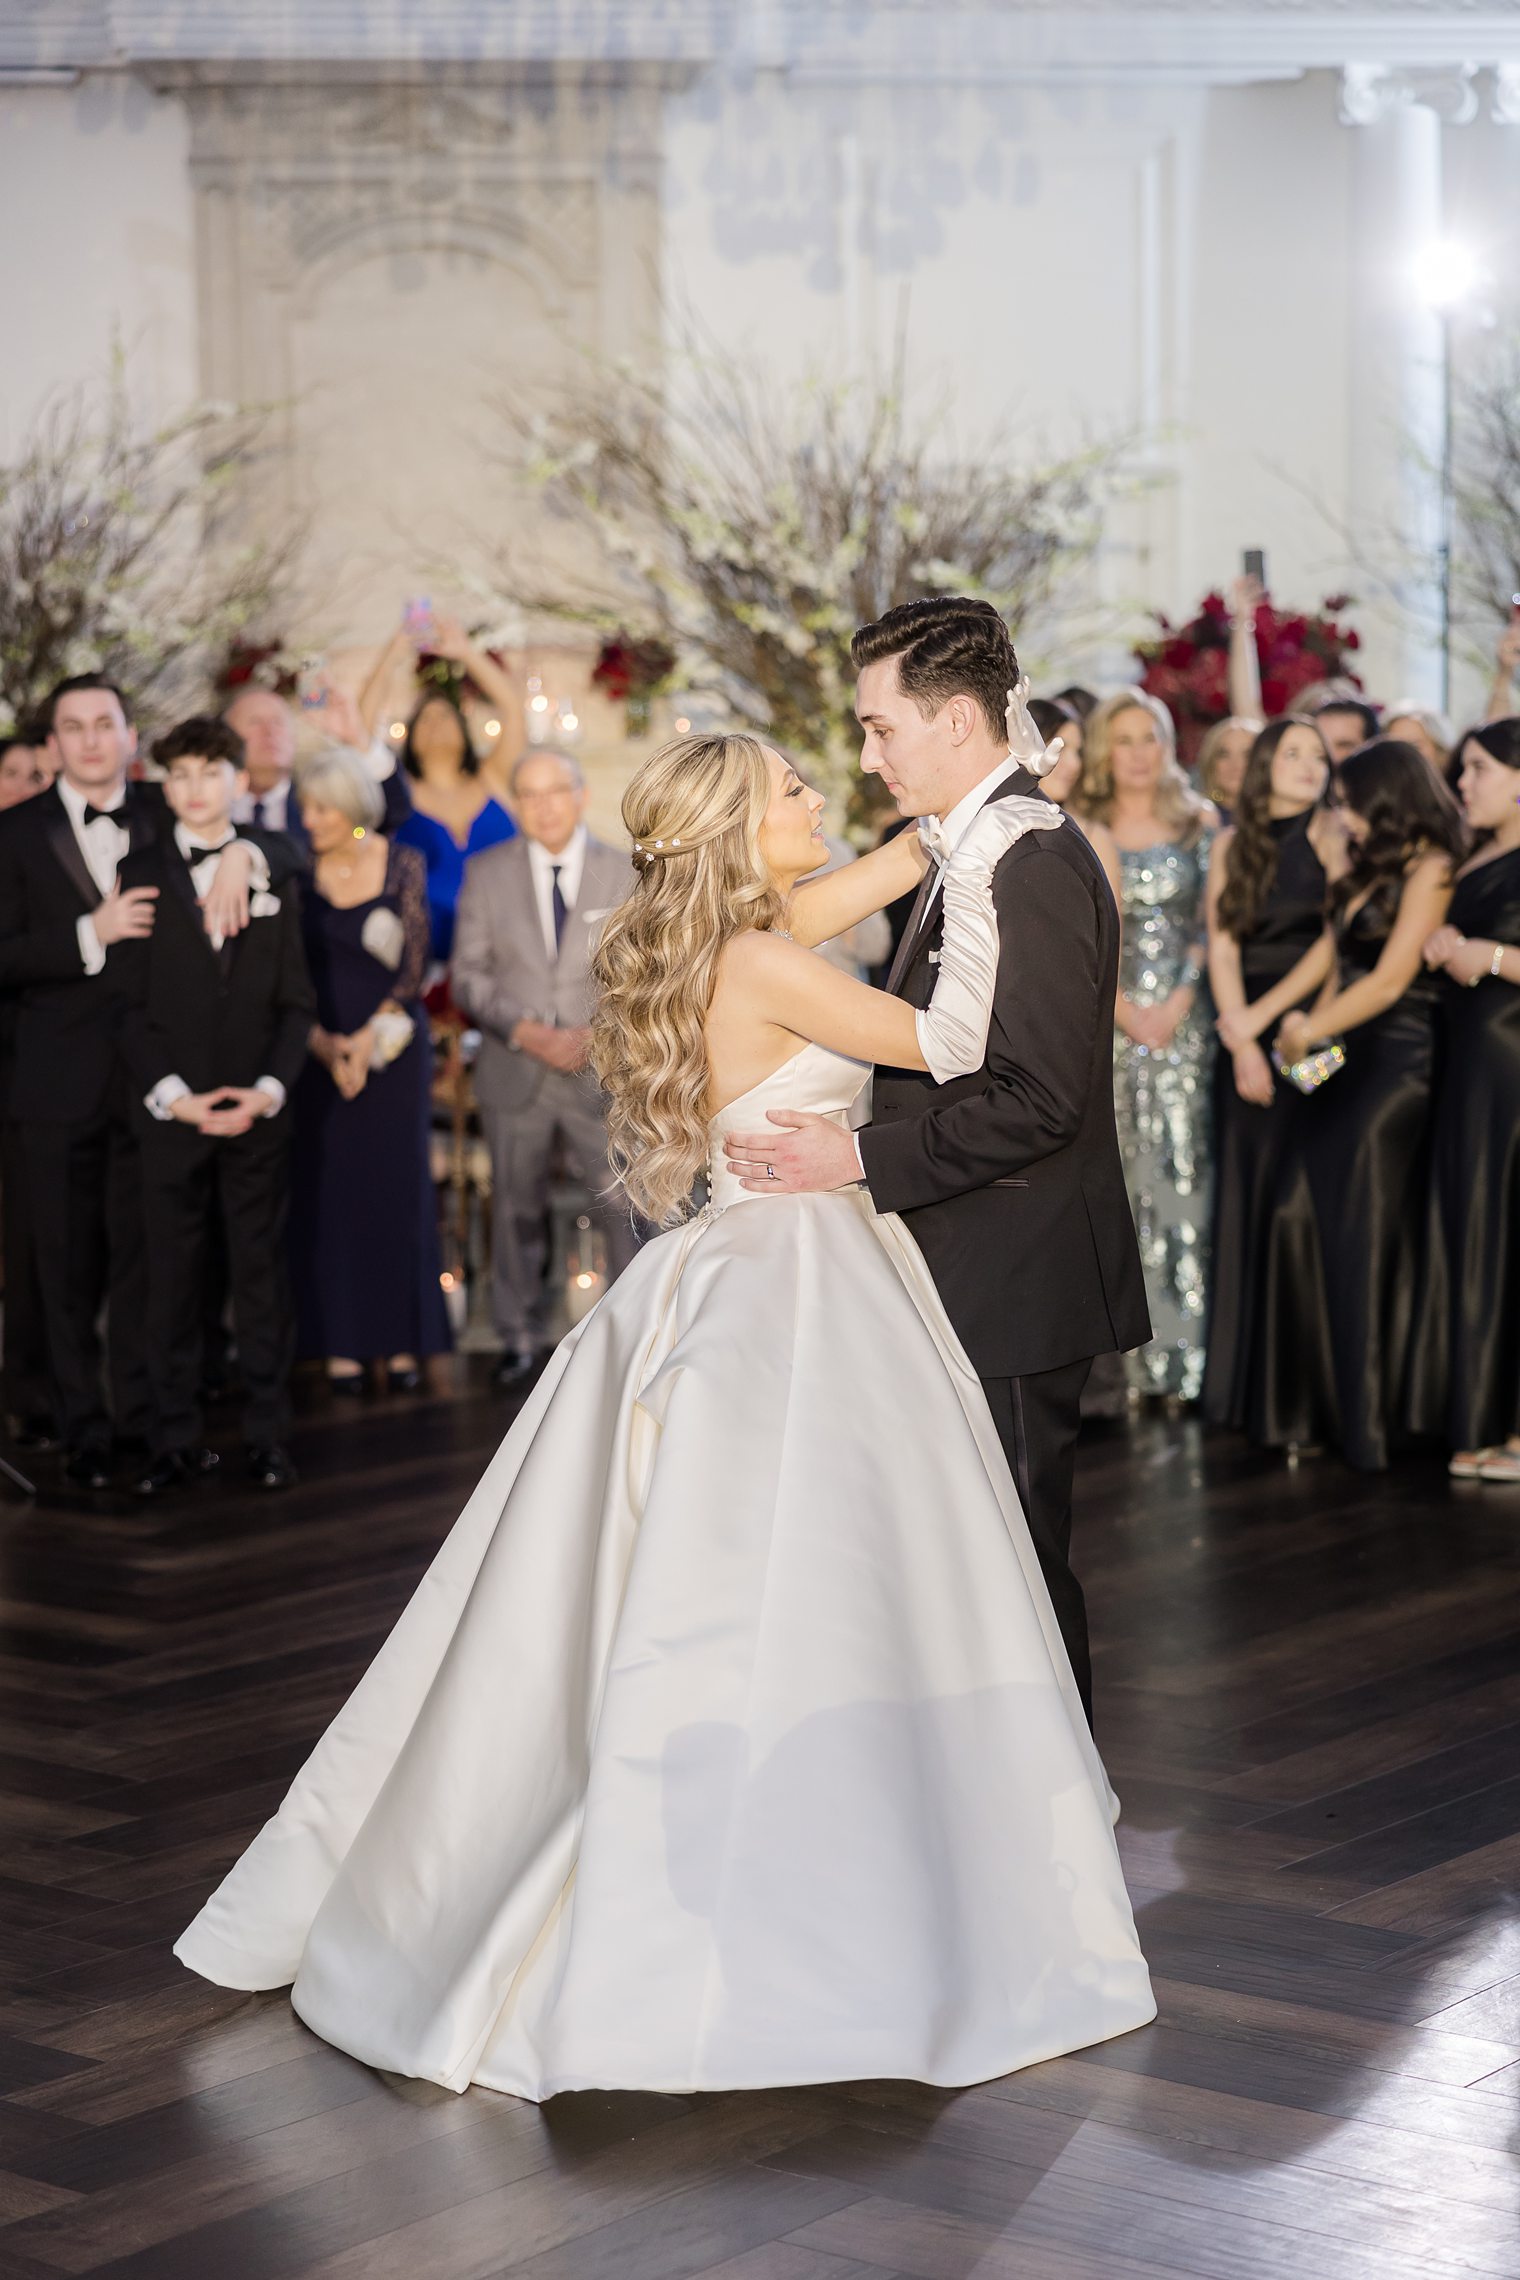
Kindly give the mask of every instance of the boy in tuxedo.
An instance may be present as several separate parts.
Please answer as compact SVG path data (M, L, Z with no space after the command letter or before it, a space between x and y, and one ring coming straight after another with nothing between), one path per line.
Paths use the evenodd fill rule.
M113 946L110 970L125 1008L121 1041L133 1088L149 1258L147 1327L155 1413L152 1460L135 1489L147 1497L214 1468L216 1456L205 1448L199 1404L207 1243L218 1220L225 1234L238 1347L247 1394L244 1423L250 1477L268 1489L285 1488L296 1478L286 1450L294 1331L284 1252L290 1117L285 1100L303 1065L315 1004L302 946L295 886L253 895L247 930L229 942L206 936L199 906L235 833L233 803L246 784L241 739L222 721L202 717L184 722L156 745L174 830L121 865L122 888L156 890L156 918L151 933Z

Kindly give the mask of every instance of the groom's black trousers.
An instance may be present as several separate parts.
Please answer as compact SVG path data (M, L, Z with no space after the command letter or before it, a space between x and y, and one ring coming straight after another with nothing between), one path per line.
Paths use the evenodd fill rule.
M1093 1364L1088 1357L1051 1370L1012 1378L983 1378L982 1383L1018 1492L1087 1718L1092 1725L1092 1672L1084 1592L1070 1565L1074 1463L1080 1424L1081 1395Z

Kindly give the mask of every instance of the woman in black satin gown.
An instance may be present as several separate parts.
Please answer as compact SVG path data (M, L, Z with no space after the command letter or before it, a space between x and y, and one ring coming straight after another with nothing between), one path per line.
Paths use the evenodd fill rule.
M1235 824L1217 839L1211 860L1208 891L1210 983L1223 1034L1234 1016L1281 980L1315 944L1323 931L1327 888L1325 858L1339 834L1324 799L1329 777L1328 752L1312 719L1288 715L1271 722L1254 738L1239 791ZM1240 1429L1246 1422L1255 1323L1260 1309L1262 1252L1273 1181L1299 1094L1275 1074L1263 1046L1254 1037L1215 1058L1213 1267L1211 1313L1202 1406L1210 1422Z
M1459 755L1462 804L1474 832L1488 835L1458 877L1446 922L1426 943L1426 962L1440 973L1440 1071L1434 1143L1434 1179L1427 1265L1410 1407L1413 1427L1442 1435L1452 1452L1450 1468L1455 1476L1520 1482L1520 717L1490 723L1465 738Z
M1247 1429L1267 1445L1335 1444L1352 1465L1369 1470L1386 1466L1406 1395L1418 1269L1427 1198L1437 983L1423 963L1424 944L1445 918L1456 864L1466 851L1466 832L1457 804L1415 748L1378 739L1349 756L1335 771L1335 796L1351 860L1331 894L1331 925L1297 967L1239 1017L1258 1037L1276 1020L1283 1057L1296 1060L1336 1037L1345 1038L1346 1066L1305 1099L1274 1186L1265 1247L1264 1283ZM1321 990L1308 1014L1290 1010L1317 984Z

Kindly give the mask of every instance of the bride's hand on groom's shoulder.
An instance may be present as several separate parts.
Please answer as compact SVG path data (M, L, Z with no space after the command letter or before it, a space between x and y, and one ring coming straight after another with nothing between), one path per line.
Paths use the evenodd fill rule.
M768 1112L769 1131L727 1135L724 1144L729 1170L740 1177L742 1186L757 1192L821 1192L860 1182L861 1174L852 1134L828 1118L814 1113L774 1110Z

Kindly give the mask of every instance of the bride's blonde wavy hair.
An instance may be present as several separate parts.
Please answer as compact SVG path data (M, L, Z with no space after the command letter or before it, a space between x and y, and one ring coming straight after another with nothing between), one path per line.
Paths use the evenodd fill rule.
M631 1200L649 1220L667 1227L688 1216L693 1186L705 1166L710 1078L705 1026L724 945L741 932L777 927L785 908L760 852L760 831L773 789L764 747L750 734L684 736L664 746L636 772L622 800L622 817L634 843L635 886L607 924L592 963L597 999L591 1034L591 1060L607 1096L610 1155L614 1170Z

